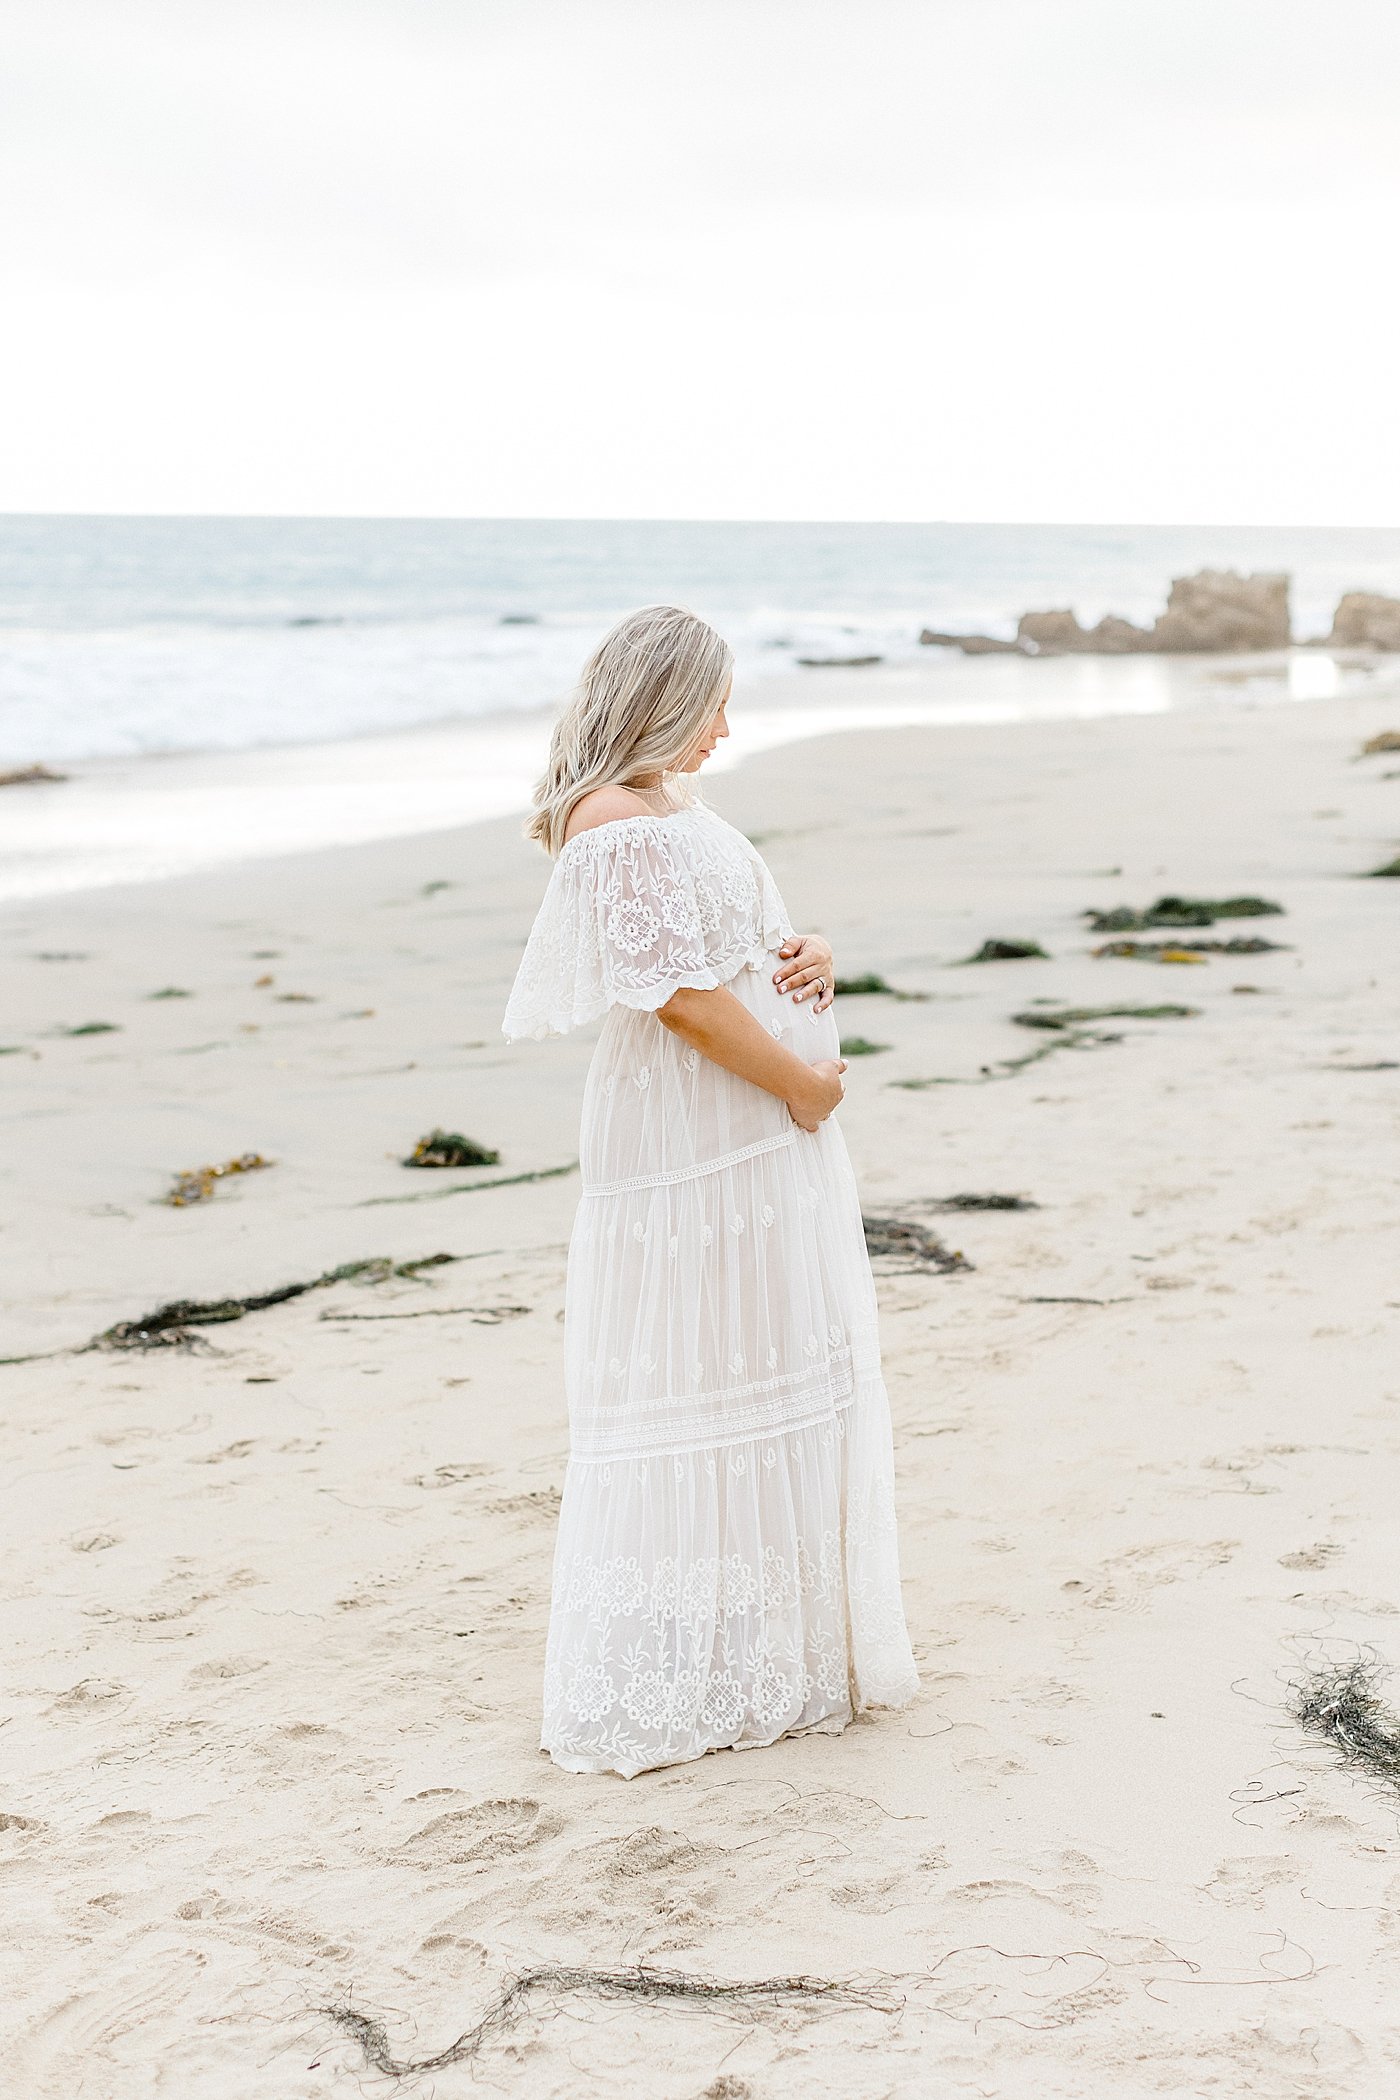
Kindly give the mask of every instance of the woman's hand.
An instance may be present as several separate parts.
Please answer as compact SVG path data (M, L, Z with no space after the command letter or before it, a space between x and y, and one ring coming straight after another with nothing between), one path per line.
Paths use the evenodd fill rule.
M834 966L831 946L818 935L798 936L794 935L778 952L784 960L773 981L781 993L791 994L797 1004L815 997L815 1012L823 1012L831 1005L834 995Z
M814 1132L831 1114L843 1098L844 1088L840 1076L847 1067L844 1059L818 1061L806 1068L807 1077L793 1094L787 1097L787 1105L794 1121L805 1131Z
M681 987L656 1012L660 1024L712 1062L760 1088L787 1106L795 1122L806 1131L815 1131L840 1102L843 1092L840 1075L846 1068L844 1060L828 1059L810 1064L781 1042L727 987L705 989Z

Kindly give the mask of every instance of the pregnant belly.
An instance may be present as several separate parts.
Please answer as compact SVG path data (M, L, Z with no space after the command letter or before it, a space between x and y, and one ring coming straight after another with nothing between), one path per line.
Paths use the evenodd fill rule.
M818 1015L815 998L796 1003L790 993L781 993L772 980L781 959L776 952L768 957L762 970L744 970L728 987L770 1032L807 1063L840 1057L839 1038L834 1007Z
M614 1006L605 1022L586 1085L581 1140L581 1161L585 1189L612 1189L622 1182L668 1180L734 1154L791 1137L796 1130L785 1103L707 1059L664 1028L654 1015ZM775 1039L809 1064L840 1055L834 1012L815 1015L810 1000L797 1004L771 982L780 958L773 954L761 969L740 971L727 987Z

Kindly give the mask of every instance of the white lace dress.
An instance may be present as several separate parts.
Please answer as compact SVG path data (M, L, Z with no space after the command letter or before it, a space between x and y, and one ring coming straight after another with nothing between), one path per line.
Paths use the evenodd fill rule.
M888 1403L881 1377L875 1299L851 1165L835 1119L806 1134L778 1099L711 1062L663 1028L655 1013L679 987L727 987L772 1033L810 1063L839 1054L835 1019L779 993L771 977L791 925L771 876L751 842L703 805L609 822L576 835L560 852L505 1013L508 1037L558 1034L607 1014L586 1082L581 1139L582 1194L569 1252L564 1341L571 1445L558 1534L545 1680L542 1747L569 1770L633 1775L723 1747L763 1745L792 1730L842 1727L859 1708L905 1704L917 1683L900 1597Z

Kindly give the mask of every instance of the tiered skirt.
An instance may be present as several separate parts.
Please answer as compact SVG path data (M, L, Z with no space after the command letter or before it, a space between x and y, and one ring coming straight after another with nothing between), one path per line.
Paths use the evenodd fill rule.
M851 1166L835 1119L810 1134L796 1128L783 1104L698 1055L649 1013L615 1006L606 1018L586 1088L581 1156L585 1184L571 1242L566 1307L566 1368L571 1444L556 1548L541 1745L568 1770L636 1774L724 1747L756 1747L797 1729L840 1729L861 1708L905 1704L917 1687L900 1594L888 1403L880 1369L874 1293ZM776 993L772 957L761 970L742 970L728 988L777 1036L810 1062L838 1054L835 1021Z

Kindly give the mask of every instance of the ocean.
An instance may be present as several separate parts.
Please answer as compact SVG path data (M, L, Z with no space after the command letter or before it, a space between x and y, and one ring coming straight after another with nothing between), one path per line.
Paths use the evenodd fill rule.
M806 655L874 655L895 664L929 660L917 641L922 626L1010 634L1022 610L1071 604L1088 621L1109 610L1146 621L1161 607L1171 577L1205 566L1290 570L1298 635L1326 633L1337 596L1350 587L1400 592L1400 531L1180 527L58 517L0 517L0 765L302 744L528 713L556 705L597 637L626 609L666 599L694 606L734 641L743 685L756 688Z
M1145 622L1162 606L1171 577L1208 566L1291 571L1297 635L1323 635L1343 589L1400 590L1400 531L953 525L0 517L0 771L43 764L64 782L0 790L0 900L155 879L202 867L459 825L524 809L545 757L551 716L597 639L624 610L663 599L693 605L732 639L737 661L730 739L712 763L717 772L766 747L829 731L900 724L984 723L1324 698L1365 677L1317 650L1230 664L1167 658L974 658L918 643L922 626L1010 635L1022 610L1071 605L1088 622L1111 610ZM802 669L803 656L880 659L868 670Z

